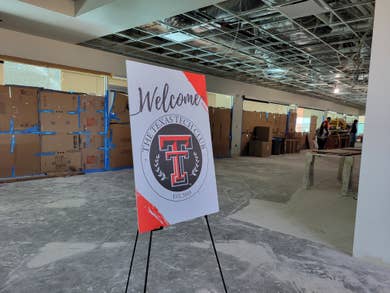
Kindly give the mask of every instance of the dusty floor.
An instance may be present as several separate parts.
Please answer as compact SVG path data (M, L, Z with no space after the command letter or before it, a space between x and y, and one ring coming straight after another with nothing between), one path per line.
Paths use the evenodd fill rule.
M328 161L321 162L314 189L310 191L301 190L303 155L291 155L269 159L245 158L216 160L217 175L221 212L210 217L229 292L390 292L390 269L364 262L330 247L333 246L345 251L350 250L355 203L352 198L343 198L338 195L338 185L333 168L338 162ZM132 244L136 228L135 201L133 195L132 170L79 176L0 185L0 293L111 292L123 292L125 284ZM203 218L176 225L154 234L148 292L222 292L220 279ZM141 292L142 288L146 255L147 235L141 235L131 282L131 292ZM326 210L333 211L330 218ZM287 233L292 233L300 237L291 236Z

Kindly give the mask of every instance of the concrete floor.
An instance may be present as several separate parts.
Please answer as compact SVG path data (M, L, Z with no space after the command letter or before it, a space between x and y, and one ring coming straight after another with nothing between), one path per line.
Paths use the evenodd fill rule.
M355 203L352 198L341 198L338 194L338 184L332 169L338 162L324 161L319 170L315 187L310 191L301 190L303 155L290 155L267 158L243 158L216 160L216 166L221 212L210 217L229 292L390 292L390 268L364 262L332 248L332 246L346 251L350 249ZM120 171L65 178L58 178L16 183L0 186L0 293L111 292L123 292L127 275L132 243L135 235L136 221L133 178L132 171ZM203 218L179 224L154 234L148 292L222 292L221 282ZM142 292L147 243L147 235L141 235L129 292ZM339 209L331 214L319 211L333 211Z

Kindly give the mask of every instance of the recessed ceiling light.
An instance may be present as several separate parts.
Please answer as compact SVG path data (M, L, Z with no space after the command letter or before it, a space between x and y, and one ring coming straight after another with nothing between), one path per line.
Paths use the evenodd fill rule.
M162 37L170 41L180 43L190 41L195 39L196 37L193 35L185 33L179 32L175 32L177 33L169 33L162 35Z

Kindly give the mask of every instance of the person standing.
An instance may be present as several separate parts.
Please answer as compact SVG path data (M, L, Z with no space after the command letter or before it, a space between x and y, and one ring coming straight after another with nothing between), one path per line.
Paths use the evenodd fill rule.
M317 132L317 140L318 148L319 150L324 149L329 135L329 131L331 118L330 117L326 117L328 118L322 122L320 127Z
M350 132L350 147L355 147L357 132L357 128L358 120L355 119L352 125Z

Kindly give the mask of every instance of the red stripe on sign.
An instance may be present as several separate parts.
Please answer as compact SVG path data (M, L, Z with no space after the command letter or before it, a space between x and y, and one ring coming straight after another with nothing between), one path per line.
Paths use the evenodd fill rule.
M170 225L165 219L163 215L158 211L158 209L147 200L138 192L136 192L136 197L138 217L138 228L140 233L148 232L163 227Z
M188 80L190 82L197 93L202 99L207 106L208 106L208 99L207 95L206 84L205 75L188 72L187 71L183 71L184 74Z

